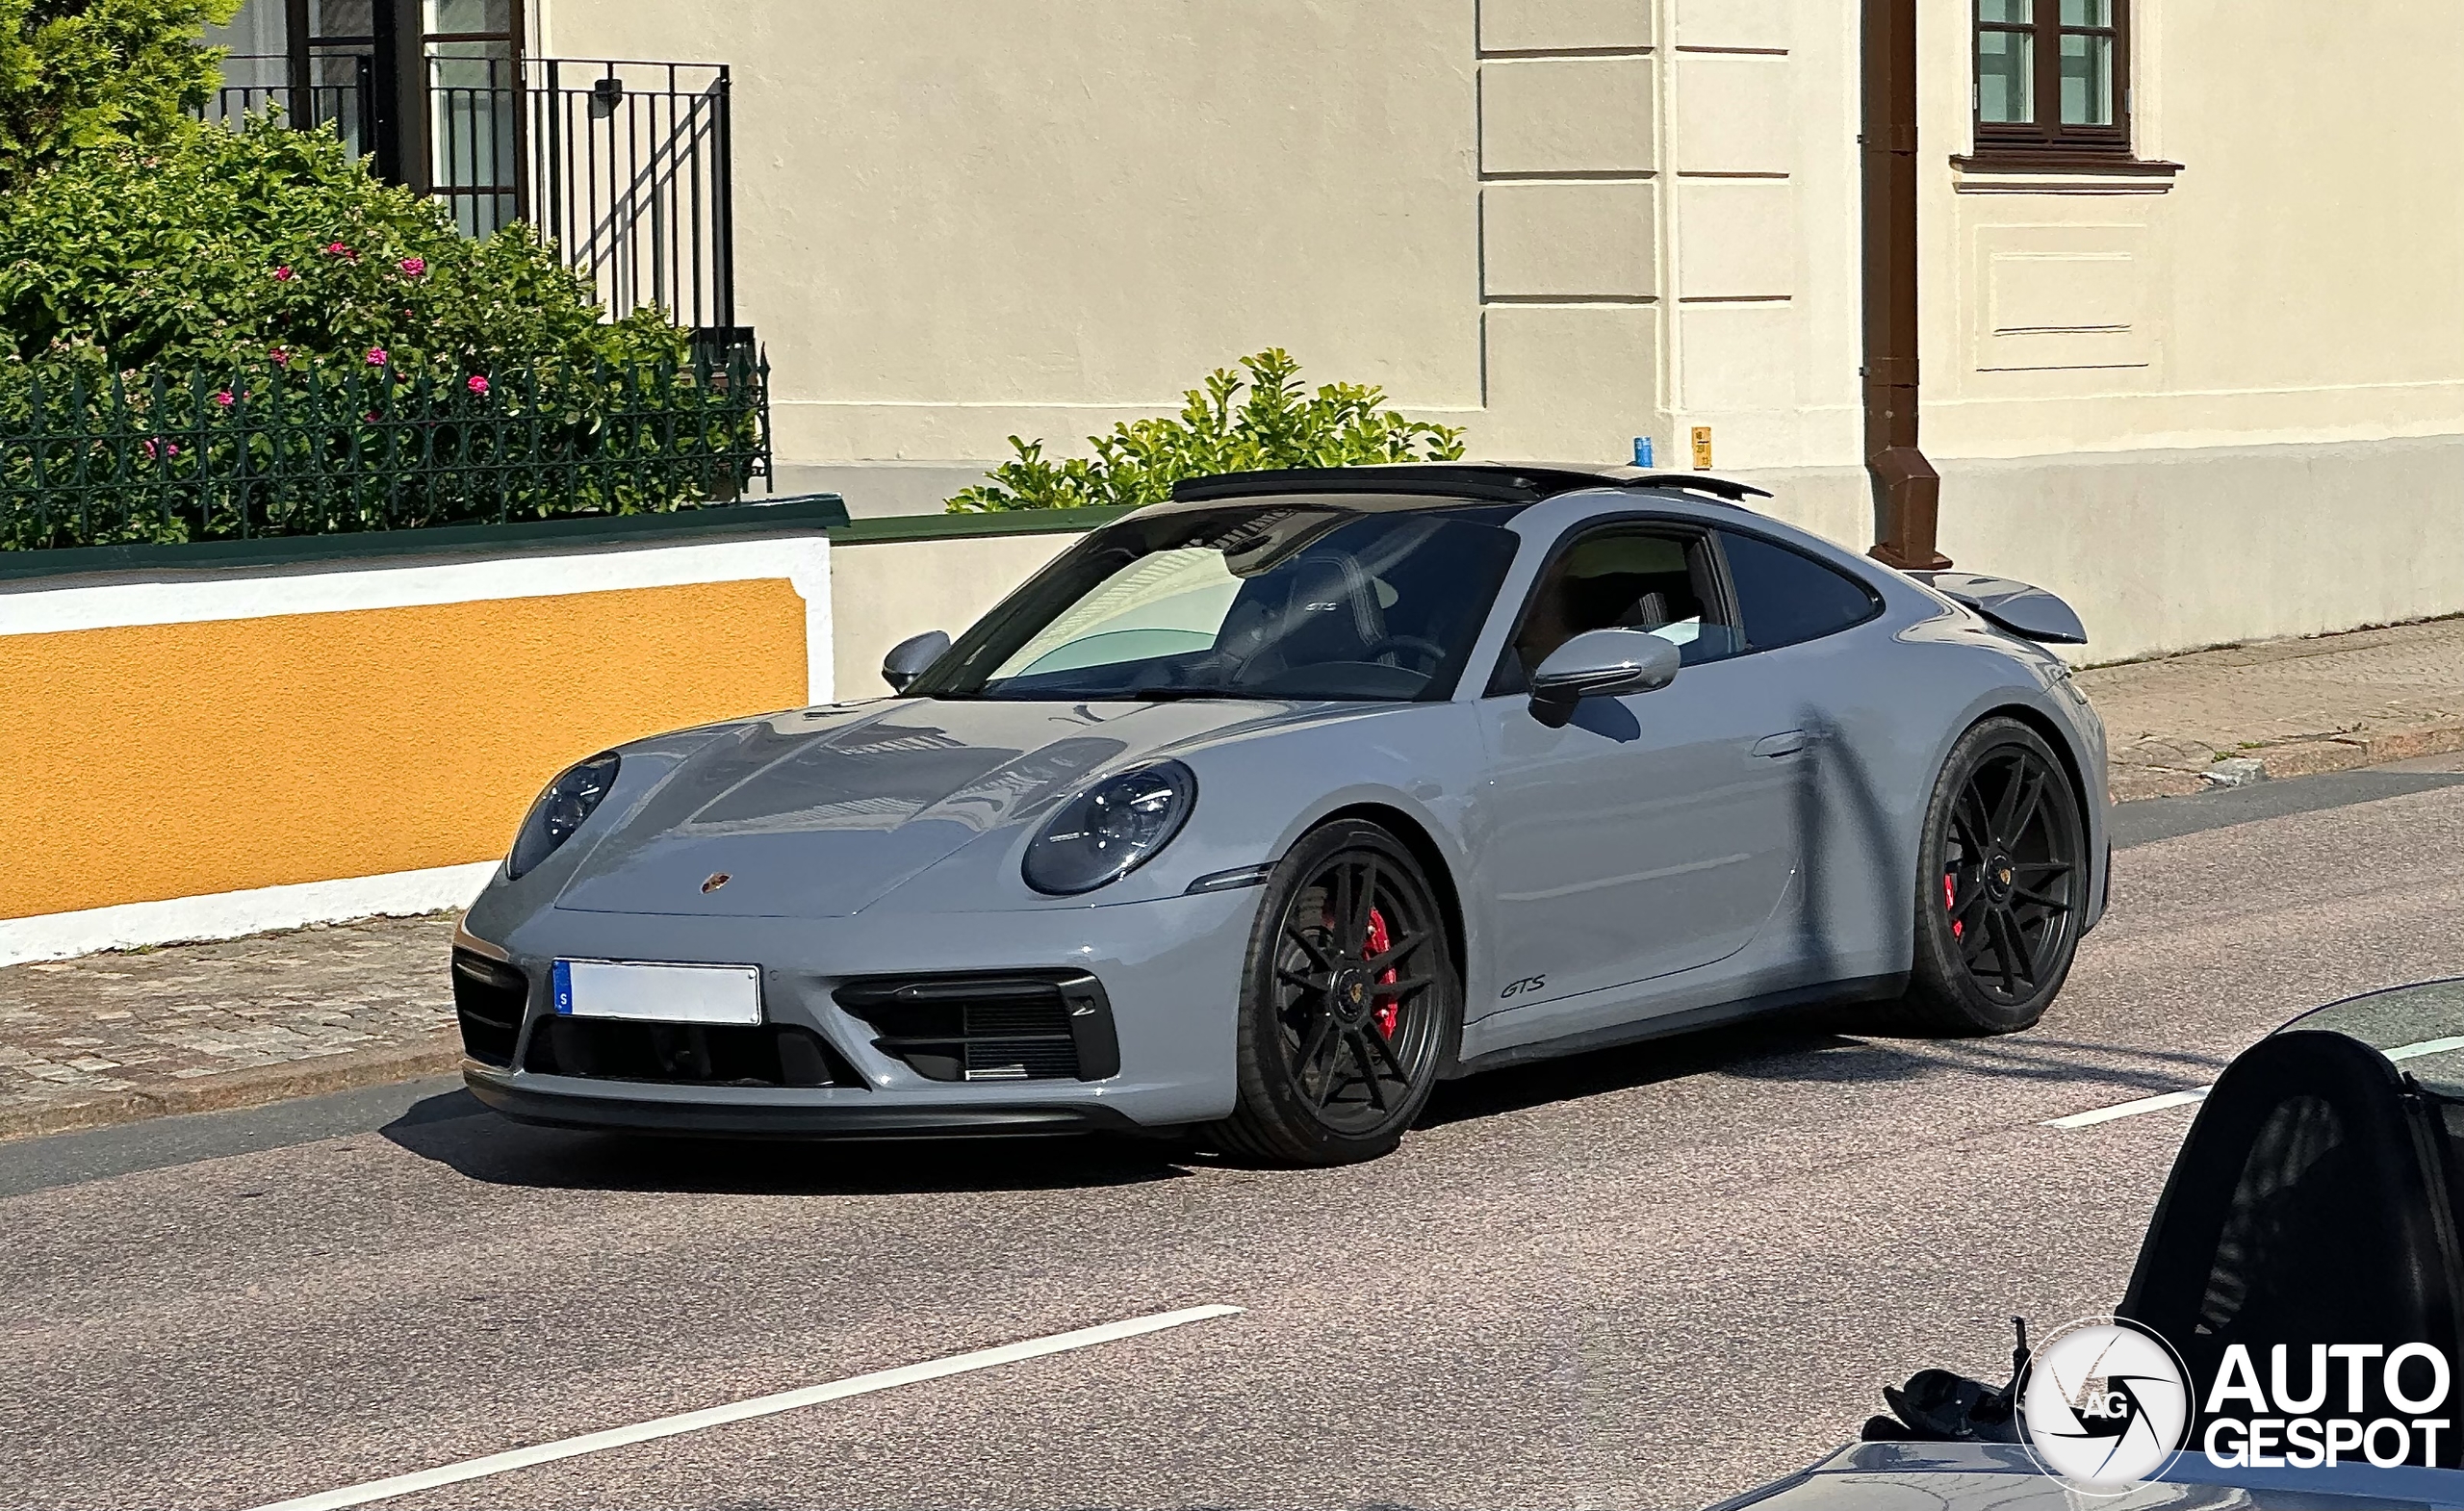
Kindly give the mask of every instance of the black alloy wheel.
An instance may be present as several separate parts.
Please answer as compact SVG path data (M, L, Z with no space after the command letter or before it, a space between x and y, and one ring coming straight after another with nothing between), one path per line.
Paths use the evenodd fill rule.
M1389 1153L1424 1108L1458 1033L1461 994L1442 910L1421 864L1391 833L1374 824L1345 820L1310 834L1293 848L1267 885L1249 946L1237 1040L1238 1103L1232 1116L1211 1130L1215 1141L1236 1155L1279 1164L1320 1165L1357 1162Z
M2036 1024L2066 980L2077 948L2089 880L2085 832L2077 796L2062 763L2040 735L2015 719L1998 718L1982 722L1956 745L1929 804L1918 884L1915 951L1906 1007L1919 1025L1948 1035L2014 1033Z

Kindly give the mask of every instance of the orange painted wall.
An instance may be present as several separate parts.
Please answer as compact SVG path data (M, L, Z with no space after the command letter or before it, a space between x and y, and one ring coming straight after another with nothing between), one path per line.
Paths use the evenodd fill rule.
M710 720L803 705L808 688L804 602L783 578L606 591L531 599L0 636L0 919L462 863L500 857L535 792L565 764L619 741Z

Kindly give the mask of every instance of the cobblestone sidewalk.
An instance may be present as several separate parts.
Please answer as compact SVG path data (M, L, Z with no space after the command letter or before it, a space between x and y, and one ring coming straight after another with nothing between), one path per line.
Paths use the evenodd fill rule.
M2464 617L2339 635L2272 641L2085 671L2076 676L2106 722L2112 748L2114 795L2120 800L2192 793L2213 783L2314 774L2464 751Z
M163 1113L202 1111L446 1071L459 1060L447 961L454 918L435 915L313 928L223 942L174 946L0 968L0 1139L61 1131Z
M452 918L445 916L365 921L227 941L0 968L0 1140L170 1113L238 1106L451 1070L458 1062L447 964ZM2113 737L2115 796L2125 800L2198 790L2214 781L2305 774L2464 750L2464 618L2345 635L2267 643L2082 672L2078 679L2098 704Z

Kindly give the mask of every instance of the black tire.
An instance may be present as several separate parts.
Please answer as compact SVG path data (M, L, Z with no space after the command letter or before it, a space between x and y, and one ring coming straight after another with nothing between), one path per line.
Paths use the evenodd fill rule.
M1897 1014L1911 1030L1944 1036L1988 1036L2019 1032L2035 1025L2064 985L2075 955L2089 877L2086 838L2078 799L2062 761L2040 734L2017 720L1992 717L1968 730L1948 756L1927 808L1918 869L1913 957L1910 984Z
M1204 1130L1205 1140L1235 1156L1267 1164L1316 1166L1356 1163L1389 1153L1422 1112L1459 1036L1462 993L1442 910L1422 865L1389 832L1370 822L1339 821L1303 837L1277 867L1265 890L1245 963L1236 1055L1238 1100L1232 1116Z

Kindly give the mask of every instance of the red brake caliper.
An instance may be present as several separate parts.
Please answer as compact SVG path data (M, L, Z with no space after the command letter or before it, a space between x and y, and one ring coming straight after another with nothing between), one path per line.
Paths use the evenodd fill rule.
M1381 954L1391 947L1390 932L1380 910L1373 907L1370 912L1365 951L1372 957ZM1391 1039L1394 1036L1399 1013L1399 1001L1389 999L1374 1009L1373 1019L1383 1038ZM1390 965L1377 979L1377 986L1391 985L1399 979L1399 969Z
M1957 899L1953 874L1946 873L1943 878L1946 910L1956 910ZM1958 939L1964 936L1964 925L1955 919L1952 925L1953 938Z

